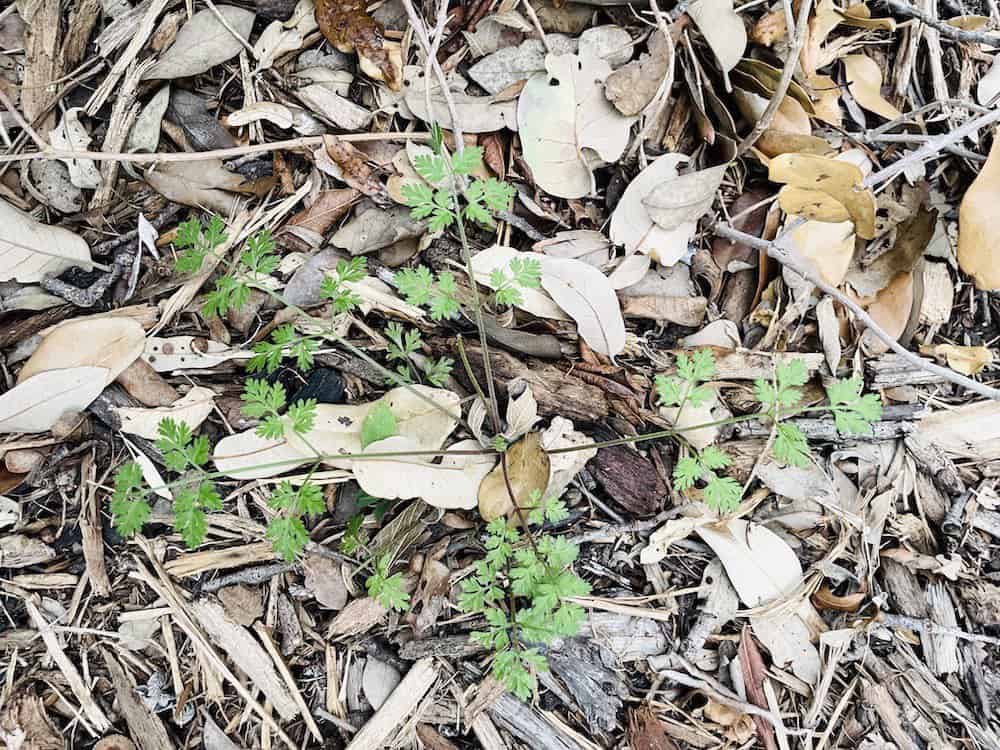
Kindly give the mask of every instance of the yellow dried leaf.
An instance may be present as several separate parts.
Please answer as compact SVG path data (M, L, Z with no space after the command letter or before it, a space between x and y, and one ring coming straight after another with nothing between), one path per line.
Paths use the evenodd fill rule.
M895 31L897 25L894 19L885 17L875 18L871 18L871 12L866 5L860 4L849 8L841 14L843 18L844 25L859 28L875 30Z
M834 150L826 140L815 136L796 133L791 133L773 128L768 128L761 136L753 147L770 158L783 153L805 153L823 156L834 154Z
M798 187L822 191L843 204L854 222L856 232L861 238L872 239L875 235L875 223L876 201L873 192L863 186L863 173L859 167L846 161L807 154L783 154L774 158L769 165L769 177L771 181L784 183Z
M996 250L996 212L1000 196L1000 148L997 144L1000 139L995 137L990 153L979 174L965 193L959 208L958 259L960 268L972 278L978 289L994 291L1000 290L1000 254Z
M931 353L936 357L944 359L951 369L968 376L976 375L993 362L994 357L991 350L983 346L963 346L947 344L941 344L931 348Z
M789 231L790 241L799 255L807 259L816 269L824 280L835 286L839 286L846 276L853 255L855 243L854 225L849 221L838 223L807 221Z
M550 472L549 456L542 447L539 432L528 434L509 449L506 455L506 471L499 463L479 484L478 505L481 516L488 522L514 511L511 493L520 508L532 506L531 497L533 492L543 493L548 485Z
M808 80L814 100L813 104L816 117L832 125L839 127L842 123L842 114L840 106L840 88L830 76L819 74L813 74Z
M980 15L963 15L950 18L944 21L946 24L965 31L974 31L982 29L988 24L990 18Z
M901 117L902 113L881 95L881 89L883 78L881 69L875 61L864 55L849 55L843 58L848 89L859 105L865 109L889 120Z
M786 213L804 217L808 219L823 222L845 222L851 218L849 213L843 204L823 191L789 185L785 185L778 193L779 204Z

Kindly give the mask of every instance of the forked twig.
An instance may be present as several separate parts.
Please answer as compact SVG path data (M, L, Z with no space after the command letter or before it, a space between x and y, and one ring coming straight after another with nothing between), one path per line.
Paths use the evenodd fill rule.
M798 58L804 45L806 33L809 27L808 19L812 4L811 0L801 0L797 18L792 45L789 49L787 58L777 85L764 111L749 134L740 143L737 150L737 157L751 148L771 124L788 90L798 64Z

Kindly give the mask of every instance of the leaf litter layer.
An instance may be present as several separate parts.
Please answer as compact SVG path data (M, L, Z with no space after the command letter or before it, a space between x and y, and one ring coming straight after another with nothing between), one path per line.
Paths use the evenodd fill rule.
M0 398L0 550L7 629L0 632L8 675L0 691L0 733L10 747L429 747L434 748L997 747L1000 510L995 246L990 228L997 196L996 12L941 3L695 3L389 2L111 3L39 1L0 10L0 215L0 341L6 378Z

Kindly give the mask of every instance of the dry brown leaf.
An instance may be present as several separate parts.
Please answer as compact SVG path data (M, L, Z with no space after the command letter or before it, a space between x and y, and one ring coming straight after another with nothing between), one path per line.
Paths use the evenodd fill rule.
M106 317L68 321L59 325L49 332L31 357L25 363L18 376L18 382L22 383L41 372L78 367L98 367L107 370L107 380L102 385L108 384L142 355L145 345L145 334L141 324L132 319L123 317Z
M382 184L375 176L373 169L368 165L366 155L353 145L331 134L325 134L323 138L324 146L327 154L339 169L342 181L364 194L377 199L384 199L385 190Z
M670 230L664 229L655 223L645 204L645 199L660 185L667 181L677 179L677 168L688 160L681 154L668 153L660 156L639 173L629 184L619 201L612 215L610 227L610 238L617 244L622 244L629 253L642 253L648 255L661 264L671 266L688 253L688 243L696 228L696 221L685 222Z
M40 223L25 212L0 199L0 224L4 229L0 241L0 281L15 280L24 283L37 282L49 274L58 275L70 267L77 266L90 270L91 253L88 245L82 238L63 228Z
M949 367L967 376L974 376L993 363L994 359L992 351L984 346L963 346L947 344L940 344L932 347L922 347L922 351L933 354L937 358L945 360Z
M854 253L855 243L854 224L850 222L835 223L812 221L807 221L789 231L788 236L789 243L797 254L811 262L824 280L835 286L839 286L845 279Z
M41 372L20 383L0 396L0 433L34 433L48 431L65 412L81 412L93 402L112 378L108 377L109 369L102 367L85 366Z
M643 53L639 58L612 72L605 81L605 95L622 115L629 116L638 115L651 103L665 76L669 66L672 50L659 30L653 32L648 41L648 53Z
M718 189L727 170L728 164L723 164L665 180L645 196L642 201L650 217L660 227L669 231L677 228L688 222L696 222L710 209Z
M593 350L613 358L625 348L626 332L619 301L609 279L595 267L577 259L545 257L542 263L541 284L560 308L570 315L577 324L579 335Z
M255 18L253 11L228 5L219 5L214 8L207 8L195 13L180 30L173 44L142 76L142 80L187 78L205 72L237 55L243 49L241 41L229 29L233 29L244 41L250 36Z
M888 120L894 120L903 114L880 94L883 78L881 69L875 61L864 55L849 55L843 58L848 90L861 107Z
M840 88L830 76L819 74L813 74L808 81L814 96L814 102L815 116L833 126L840 128L843 118L840 106Z
M524 158L537 185L552 195L565 198L578 198L591 194L595 188L592 169L598 161L615 162L627 147L633 117L624 117L604 96L604 82L612 72L608 62L593 55L561 55L549 54L546 58L546 72L533 75L524 87L517 105L517 120Z
M231 215L236 209L236 197L230 192L242 187L244 181L242 175L226 170L220 159L207 159L195 162L170 162L156 166L146 171L144 178L151 187L169 200L196 208L210 210L225 216Z
M733 8L733 0L696 0L688 6L687 12L699 29L718 60L723 70L727 72L731 70L739 63L747 44L747 34L742 18Z
M189 392L169 406L156 408L118 407L114 410L121 421L121 430L126 433L140 436L150 440L156 440L159 436L159 424L162 419L170 418L188 425L194 432L213 410L215 394L212 389L196 385Z
M381 74L383 79L392 90L400 90L401 81L399 71L393 62L384 37L384 27L367 13L367 3L363 0L316 0L316 19L324 36L337 51L346 53L357 52L360 58L367 58Z
M488 474L479 486L478 499L479 511L484 520L490 521L514 511L514 500L521 509L531 507L531 496L533 492L544 492L549 482L550 464L548 455L542 448L540 435L536 432L527 435L508 449L506 456L506 472L500 463Z
M510 100L501 94L496 96L472 96L461 91L452 91L452 98L463 129L466 133L484 133L493 132L506 128L515 131L518 127L518 99ZM404 68L403 87L406 105L415 116L426 122L436 121L443 129L454 130L448 105L436 81L430 82L430 111L427 105L427 90L423 69L418 66L408 66Z
M404 499L419 498L433 507L447 509L470 509L476 507L478 490L483 479L494 466L494 458L488 455L445 455L440 464L427 463L423 456L378 458L357 461L353 463L354 476L361 488L371 496L388 499ZM371 443L363 453L403 452L422 450L421 444L412 438L399 435ZM450 447L456 451L478 450L480 446L476 440L463 440Z
M853 220L856 232L861 238L870 239L875 236L876 201L872 190L863 186L864 174L858 166L847 161L806 154L783 154L772 159L769 165L769 177L771 181L785 183L796 187L819 190L826 193L844 205Z
M996 212L1000 199L1000 138L995 137L989 155L979 174L966 191L959 208L959 221L957 258L961 269L971 277L977 289L992 291L1000 290L1000 255L997 251L996 234Z
M909 319L913 301L913 273L903 272L896 275L867 308L869 315L894 339L898 339L902 334ZM887 352L889 347L868 328L861 336L861 346L868 355L877 355Z
M835 153L828 141L815 136L778 130L774 128L767 128L753 147L770 158L785 153L804 153L822 156L829 156Z
M0 715L0 739L4 742L6 747L21 750L62 750L68 746L63 736L54 726L46 711L44 702L38 695L22 686L14 696L8 696Z

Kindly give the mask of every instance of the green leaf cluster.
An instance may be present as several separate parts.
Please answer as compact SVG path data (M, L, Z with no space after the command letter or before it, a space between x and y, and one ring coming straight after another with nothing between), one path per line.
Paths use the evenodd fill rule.
M405 184L402 193L405 204L411 207L411 215L418 220L429 219L428 228L433 232L442 231L458 221L471 220L486 226L493 226L493 213L507 210L515 193L513 186L494 178L464 180L482 167L482 147L465 147L462 152L451 155L441 146L435 154L420 154L413 159L413 168L425 182Z
M297 401L289 406L283 417L280 411L286 407L287 396L284 386L279 382L270 383L262 379L248 379L241 397L244 404L241 411L248 417L260 420L256 430L257 434L266 439L279 439L284 436L286 423L296 434L305 434L311 430L315 421L317 404L315 399L306 399Z
M742 487L734 478L718 475L718 471L727 467L732 463L730 457L715 446L708 446L699 453L679 459L673 473L674 485L682 491L695 487L700 482L704 483L703 494L706 504L719 512L731 512L737 510L742 497Z
M490 273L490 285L494 290L494 301L497 306L515 306L523 304L524 299L522 289L541 287L541 264L539 260L531 258L515 258L510 261L508 269L496 268Z
M419 306L428 305L431 319L437 321L453 317L459 312L458 287L453 273L446 271L437 274L436 280L432 271L422 264L414 268L403 269L396 273L395 280L399 292L411 304Z
M711 388L703 384L716 378L716 367L712 352L708 349L697 349L689 356L686 352L678 354L676 362L677 372L675 376L657 375L654 380L654 387L658 397L658 403L662 406L683 406L689 404L694 407L699 407L710 399L712 395Z
M367 578L365 583L369 596L376 598L385 608L390 610L405 611L409 605L410 598L408 593L403 589L403 573L389 574L393 560L389 554L385 554L376 561L374 572Z
M312 337L299 335L291 323L279 327L273 331L269 340L260 341L253 346L254 356L247 362L247 370L252 373L263 372L270 374L276 372L285 357L293 357L297 368L304 371L313 368L315 354L319 346L318 340Z
M180 251L175 262L176 270L181 273L195 273L201 270L205 257L228 240L223 219L217 215L213 215L207 225L203 226L198 219L193 218L179 224L174 239L175 248Z
M338 262L332 275L325 276L321 285L320 293L322 297L328 300L334 313L339 314L347 313L359 306L362 301L361 296L348 287L348 283L358 283L366 277L367 260L362 255L346 260L342 260Z
M389 341L388 350L389 363L396 362L396 371L405 382L414 383L419 381L419 375L410 358L412 354L419 352L423 345L420 331L414 328L405 329L397 321L391 321L386 325L385 334ZM452 372L454 361L446 356L436 359L428 359L428 364L423 372L424 379L434 386L442 387Z
M578 546L561 537L536 534L528 544L520 531L501 518L488 524L484 558L476 563L474 575L463 581L459 605L463 611L483 615L488 628L471 633L471 638L481 646L492 651L492 672L494 677L519 698L527 699L536 688L536 673L547 668L547 661L538 648L559 638L576 636L585 616L583 608L567 599L589 594L590 586L571 569L579 553ZM544 504L539 496L534 497L536 519L553 520L562 518L566 508L549 498Z

